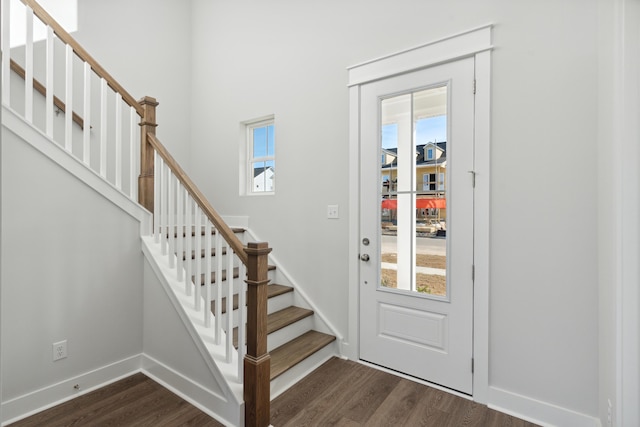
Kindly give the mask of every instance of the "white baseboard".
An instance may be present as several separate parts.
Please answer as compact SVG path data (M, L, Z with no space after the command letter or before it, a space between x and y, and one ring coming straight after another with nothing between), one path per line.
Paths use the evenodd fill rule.
M180 397L226 426L233 426L242 425L244 412L244 403L242 403L238 409L236 402L229 402L225 397L211 391L199 384L184 376L151 357L143 354L142 357L142 372L149 377Z
M563 427L567 426L576 427L601 427L600 420L592 416L580 413L545 402L494 387L489 387L489 398L488 407L496 410L545 427Z
M75 398L119 380L140 371L141 365L141 355L136 355L96 369L12 399L2 403L2 426L4 426ZM79 385L79 389L75 390L74 385Z

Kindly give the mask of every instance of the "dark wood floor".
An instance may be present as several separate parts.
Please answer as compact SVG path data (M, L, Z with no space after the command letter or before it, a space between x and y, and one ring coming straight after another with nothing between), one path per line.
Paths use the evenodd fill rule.
M533 424L490 409L485 406L354 362L332 358L309 376L273 401L271 407L271 422L274 427L297 426L421 426L447 427L451 426L486 427L533 427Z
M74 426L164 426L168 427L179 426L224 426L206 414L142 374L136 374L132 376L12 424L11 427Z
M476 403L369 367L355 362L333 358L271 403L271 422L274 427L296 426L423 426L446 427L454 426L479 427L534 427L534 424L503 414ZM201 427L222 425L204 413L142 374L135 375L15 423L10 427L63 426L146 426L162 427L185 426Z

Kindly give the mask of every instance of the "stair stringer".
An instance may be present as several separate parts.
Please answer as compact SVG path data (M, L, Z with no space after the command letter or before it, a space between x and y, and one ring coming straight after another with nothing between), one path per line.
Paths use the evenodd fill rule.
M170 268L167 258L161 254L160 245L155 243L152 236L142 236L142 250L150 266L187 331L199 353L205 362L209 372L219 387L219 392L208 390L169 366L170 376L179 377L181 381L173 381L170 388L174 389L189 400L197 403L203 401L193 394L194 389L193 385L208 392L209 398L205 404L197 405L219 420L232 425L244 425L244 416L243 385L238 379L238 353L233 351L231 363L226 362L225 345L216 345L212 335L212 329L205 328L203 315L202 311L198 312L193 308L193 296L187 296L184 290L184 283L176 280L175 275L175 269ZM221 340L224 344L224 335ZM164 382L169 381L166 377Z

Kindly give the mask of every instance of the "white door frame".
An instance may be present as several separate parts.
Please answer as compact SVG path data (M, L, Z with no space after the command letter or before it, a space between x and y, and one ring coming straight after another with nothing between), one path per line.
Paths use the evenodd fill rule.
M476 91L474 121L476 187L474 213L474 253L475 261L473 347L474 362L473 399L480 403L487 403L488 396L489 346L489 285L490 167L490 65L492 24L353 66L348 68L349 78L350 115L349 148L349 246L349 337L343 347L344 354L352 360L359 360L359 226L360 174L359 163L360 141L360 85L377 80L468 57L475 57Z
M622 426L638 425L640 421L640 409L638 405L640 398L640 293L638 286L640 275L636 262L640 256L640 228L638 224L640 205L638 198L640 175L640 151L638 144L640 129L637 118L640 113L640 76L640 56L637 45L640 35L637 24L640 13L640 4L633 0L616 0L614 4L613 65L613 124L612 147L614 158L610 166L614 173L614 203L611 214L614 219L615 304L615 383L616 391L614 424ZM599 412L606 414L606 408Z

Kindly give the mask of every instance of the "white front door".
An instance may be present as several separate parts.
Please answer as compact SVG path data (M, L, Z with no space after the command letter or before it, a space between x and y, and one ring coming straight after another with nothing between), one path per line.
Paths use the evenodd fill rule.
M361 114L360 183L360 359L468 394L472 394L473 260L474 58L469 58L412 72L362 85L360 103Z

